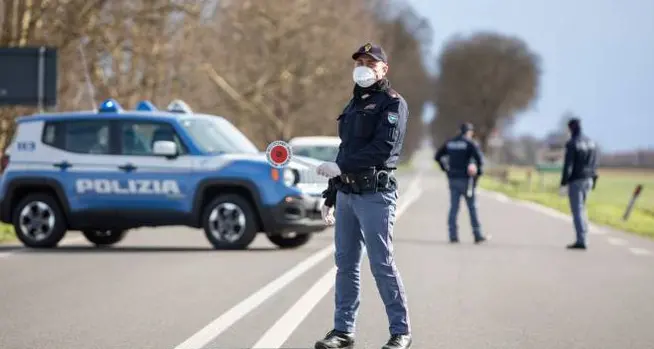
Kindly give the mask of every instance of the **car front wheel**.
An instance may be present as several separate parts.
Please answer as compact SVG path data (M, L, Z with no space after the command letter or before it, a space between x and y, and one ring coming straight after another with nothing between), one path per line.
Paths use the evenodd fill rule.
M239 195L233 194L227 194L218 196L205 207L202 221L205 234L210 243L217 249L244 249L248 247L255 238L258 231L256 216L251 204L246 199Z

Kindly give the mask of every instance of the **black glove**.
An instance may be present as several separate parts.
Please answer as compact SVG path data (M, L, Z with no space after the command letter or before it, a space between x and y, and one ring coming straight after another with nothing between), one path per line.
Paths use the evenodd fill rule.
M325 200L324 205L328 207L333 207L335 203L337 194L337 189L334 182L334 178L328 180L328 188L322 192L322 197L326 199Z
M595 175L592 177L593 181L592 189L594 190L596 186L597 181L599 177L598 175Z

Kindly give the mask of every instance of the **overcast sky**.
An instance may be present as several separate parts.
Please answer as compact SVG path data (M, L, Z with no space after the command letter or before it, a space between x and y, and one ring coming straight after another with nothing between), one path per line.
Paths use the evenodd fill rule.
M564 111L568 109L580 114L586 133L599 141L606 150L627 150L637 147L654 147L654 16L654 0L408 0L414 9L429 20L434 31L432 54L437 55L444 41L456 33L468 33L478 30L492 30L521 37L543 60L540 95L533 109L522 115L513 133L530 133L541 136L556 126Z

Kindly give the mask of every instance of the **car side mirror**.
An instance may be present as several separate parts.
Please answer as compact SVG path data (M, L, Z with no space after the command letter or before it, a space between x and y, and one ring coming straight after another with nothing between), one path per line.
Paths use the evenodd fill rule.
M153 146L153 151L155 155L170 157L174 157L178 155L178 151L176 143L172 141L156 141Z

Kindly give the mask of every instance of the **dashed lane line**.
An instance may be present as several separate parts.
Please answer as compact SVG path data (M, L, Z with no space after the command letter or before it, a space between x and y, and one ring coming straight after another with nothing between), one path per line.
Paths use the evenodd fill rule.
M610 244L618 246L624 246L628 244L628 241L620 238L610 237L608 237L607 240Z
M647 249L631 247L629 250L632 254L643 256L648 255L652 255L652 253L648 250Z

